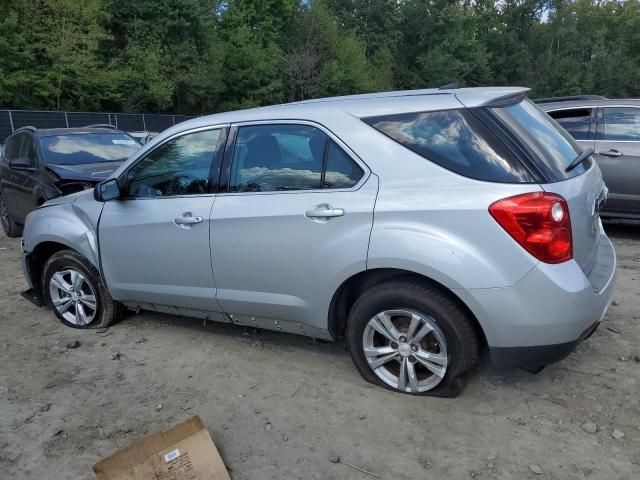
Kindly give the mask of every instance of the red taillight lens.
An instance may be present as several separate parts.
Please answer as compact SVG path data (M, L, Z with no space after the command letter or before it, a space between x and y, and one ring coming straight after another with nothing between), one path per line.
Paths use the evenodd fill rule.
M543 192L536 192L519 195L500 200L494 203L489 207L489 211L493 218L524 248L535 257L543 262L555 264L570 260L573 256L572 233L568 206L565 199L561 196L556 194Z

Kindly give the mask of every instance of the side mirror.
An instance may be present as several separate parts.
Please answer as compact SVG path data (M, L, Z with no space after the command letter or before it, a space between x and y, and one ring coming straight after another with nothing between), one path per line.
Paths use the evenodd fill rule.
M31 160L27 157L21 157L17 158L9 160L9 166L11 169L18 170L31 171L35 171L35 169L32 165Z
M120 189L116 178L112 179L109 179L100 183L95 186L94 191L94 197L97 201L104 202L120 198Z

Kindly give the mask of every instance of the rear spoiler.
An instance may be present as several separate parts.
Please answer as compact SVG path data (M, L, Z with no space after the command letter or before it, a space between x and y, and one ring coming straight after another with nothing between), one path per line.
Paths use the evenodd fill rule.
M502 107L518 103L526 98L530 90L527 88L523 88L515 91L509 91L501 93L488 92L484 93L472 92L458 93L454 94L459 101L468 108L475 107Z

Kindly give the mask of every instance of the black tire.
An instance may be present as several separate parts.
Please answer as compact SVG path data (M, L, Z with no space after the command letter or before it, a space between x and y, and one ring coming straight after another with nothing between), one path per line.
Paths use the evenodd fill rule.
M12 217L7 208L2 195L0 195L0 222L6 235L12 238L19 237L22 233L23 228L14 221Z
M70 327L82 329L97 328L104 328L121 319L126 311L125 306L113 300L100 275L93 265L77 252L72 250L62 250L52 255L46 262L43 268L43 273L41 283L42 294L46 304L51 305L55 314L62 323ZM81 325L68 321L53 305L49 286L53 275L57 272L73 269L81 273L95 293L96 301L95 313L91 322Z
M353 361L364 379L371 383L382 386L393 391L415 395L424 395L446 397L456 397L464 386L464 374L477 365L479 357L480 342L472 320L469 315L448 293L437 287L413 280L392 280L371 288L359 297L350 312L347 327L347 339ZM363 349L363 338L368 322L381 312L391 310L408 310L428 317L435 322L446 343L447 361L446 371L440 382L430 390L419 392L403 391L384 382L374 371L368 362ZM415 363L415 356L407 358Z

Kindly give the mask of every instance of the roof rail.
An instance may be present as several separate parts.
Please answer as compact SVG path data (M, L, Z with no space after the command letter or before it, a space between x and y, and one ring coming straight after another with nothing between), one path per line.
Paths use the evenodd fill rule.
M577 101L600 100L607 99L607 97L598 95L578 95L574 96L570 96L548 97L532 100L536 103L550 103L554 102Z
M86 128L100 128L117 129L117 127L111 124L93 124L83 127Z
M16 129L15 129L13 133L14 133L25 130L36 132L36 127L32 126L24 126Z

